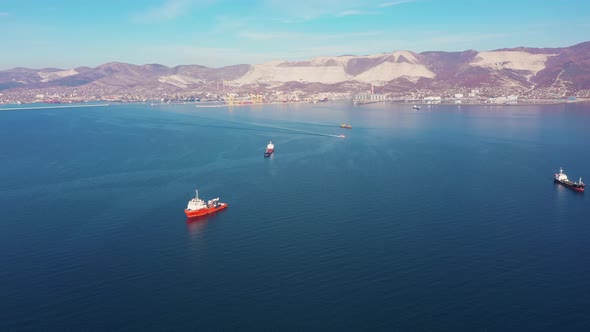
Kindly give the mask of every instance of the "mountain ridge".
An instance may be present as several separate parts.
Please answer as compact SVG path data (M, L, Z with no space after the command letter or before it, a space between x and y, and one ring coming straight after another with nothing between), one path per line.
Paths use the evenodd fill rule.
M590 41L566 47L552 48L535 48L527 47L503 48L490 51L469 50L452 52L438 51L427 51L419 53L403 50L367 55L320 56L298 61L276 60L258 64L240 64L216 68L193 64L170 67L155 63L138 65L115 61L102 64L94 68L83 66L69 69L51 68L34 69L21 67L0 71L0 91L33 90L52 88L75 89L107 89L115 91L134 91L156 89L179 92L191 90L217 91L220 84L238 90L282 89L312 92L315 88L329 92L351 92L366 91L368 86L374 86L379 92L401 92L416 89L438 90L459 87L474 89L492 87L510 89L517 93L527 93L539 89L560 89L569 94L590 89Z

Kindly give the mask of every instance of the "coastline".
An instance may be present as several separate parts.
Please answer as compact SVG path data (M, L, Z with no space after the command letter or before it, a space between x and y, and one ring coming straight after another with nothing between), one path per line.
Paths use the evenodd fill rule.
M385 100L363 101L356 101L348 99L352 103L357 106L388 103L399 105L418 105L422 107L442 105L447 106L508 106L512 107L540 105L554 105L571 104L590 103L590 98L580 98L575 100L567 100L529 99L512 103L502 103L446 102L427 103L420 100ZM57 105L50 103L46 103L0 104L0 111L11 111L24 110L47 109L87 107L104 107L109 106L113 103L146 104L149 103L144 101L131 102L123 102L108 100L103 101L97 100L97 104L90 104L86 103L78 104ZM182 102L158 103L148 104L152 107L188 104L194 104L196 108L242 107L246 106L269 105L294 104L318 104L307 101L261 102L263 103L248 103L240 104L238 103L230 104L219 101L213 101L209 104L205 102L186 101ZM340 102L348 100L347 99L334 99L333 101ZM41 105L39 106L25 106L27 105Z
M70 108L93 107L106 107L111 105L109 104L72 104L70 105L65 105L47 106L17 107L4 107L0 108L0 111L22 111L26 110L49 109ZM24 105L28 105L26 104L5 104L10 106L14 105L17 106ZM53 105L51 104L41 104L44 105Z
M422 101L397 101L387 100L379 101L363 102L359 103L355 102L355 105L363 105L379 103L391 103L400 105L404 105L435 106L439 105L452 106L452 105L459 106L465 105L466 106L509 106L514 107L521 106L544 105L556 105L569 104L590 103L590 98L586 98L584 99L579 99L571 101L565 100L526 100L520 101L513 103L484 103L462 102L458 103L454 102L448 102L426 103Z

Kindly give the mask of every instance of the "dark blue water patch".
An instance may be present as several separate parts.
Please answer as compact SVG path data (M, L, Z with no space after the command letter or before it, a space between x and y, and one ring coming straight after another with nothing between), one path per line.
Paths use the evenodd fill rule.
M590 323L590 289L588 203L587 196L552 183L552 175L562 166L571 178L586 177L590 168L589 139L590 108L586 105L507 107L434 106L418 111L391 104L376 104L362 107L337 103L318 107L311 104L205 108L183 105L157 108L146 105L122 105L100 108L0 112L0 184L0 289L3 299L0 314L0 330L403 330L553 330L584 331ZM204 198L220 197L231 206L216 214L187 224L183 209L197 187ZM272 158L263 158L264 147L271 139L277 148ZM338 128L340 123L351 123L353 130ZM345 140L329 136L345 134Z

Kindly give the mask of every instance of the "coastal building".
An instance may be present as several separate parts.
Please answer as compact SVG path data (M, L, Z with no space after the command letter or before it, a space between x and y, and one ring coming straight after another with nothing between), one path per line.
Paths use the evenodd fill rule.
M518 96L516 95L511 95L507 96L493 97L488 99L488 103L495 104L517 104L518 100Z
M437 104L441 103L442 98L439 96L428 96L430 97L425 97L424 100L427 104Z
M387 96L383 94L362 93L361 93L353 96L353 101L365 102L368 101L382 101L387 100Z
M507 96L507 98L506 103L512 104L516 104L518 100L518 96L516 95L511 95Z

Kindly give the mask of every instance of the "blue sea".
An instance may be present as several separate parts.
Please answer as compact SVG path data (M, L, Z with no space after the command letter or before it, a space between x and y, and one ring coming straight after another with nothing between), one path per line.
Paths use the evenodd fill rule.
M553 183L553 175L561 166L571 179L590 179L590 104L519 106L426 106L414 111L410 105L376 104L357 107L348 102L212 107L199 104L173 105L123 104L100 107L0 111L0 331L228 331L588 331L590 327L590 197ZM189 223L183 211L196 188L204 199L220 197L230 208ZM273 157L263 158L264 149L270 140L276 145ZM351 123L352 129L339 128L340 123Z

